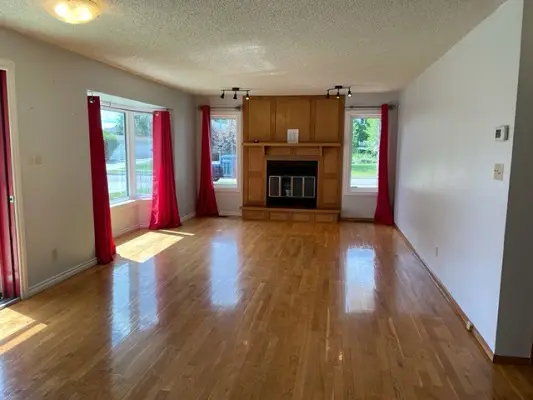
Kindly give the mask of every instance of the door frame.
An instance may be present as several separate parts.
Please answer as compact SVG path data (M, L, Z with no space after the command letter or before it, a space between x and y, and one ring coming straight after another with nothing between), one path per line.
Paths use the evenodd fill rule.
M5 71L7 76L8 117L10 141L10 152L12 168L12 175L13 191L15 199L14 208L15 212L16 248L16 258L14 268L18 268L20 297L23 299L28 297L28 289L27 258L25 236L25 230L22 195L22 189L21 178L22 174L17 113L17 103L15 87L15 64L9 60L0 58L0 69Z

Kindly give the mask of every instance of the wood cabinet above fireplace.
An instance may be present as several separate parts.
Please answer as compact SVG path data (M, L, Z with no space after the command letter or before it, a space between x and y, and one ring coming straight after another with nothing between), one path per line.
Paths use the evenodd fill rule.
M243 218L248 219L304 220L317 221L336 221L340 213L342 178L342 143L344 124L344 96L339 99L333 96L328 99L324 96L286 96L270 97L251 97L249 101L243 100ZM275 207L281 201L268 201L268 163L274 160L297 161L314 161L317 166L316 179L316 197L314 202L301 202L308 207L304 213L298 205L294 200L295 208L289 208L283 203L283 211ZM287 129L299 129L299 143L287 143ZM283 183L283 179L294 179L288 171L285 178L283 172L276 172ZM310 203L313 208L309 210Z
M244 102L243 107L244 117L243 142L287 142L287 129L299 129L299 143L320 142L341 142L343 137L344 103L344 97L337 99L334 95L328 99L323 96L297 96L259 97L255 96Z

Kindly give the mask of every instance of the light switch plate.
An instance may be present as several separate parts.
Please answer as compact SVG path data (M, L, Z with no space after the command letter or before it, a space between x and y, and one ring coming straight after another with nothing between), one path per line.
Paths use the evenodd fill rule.
M504 164L498 163L497 163L494 165L493 178L495 180L503 181L504 168Z

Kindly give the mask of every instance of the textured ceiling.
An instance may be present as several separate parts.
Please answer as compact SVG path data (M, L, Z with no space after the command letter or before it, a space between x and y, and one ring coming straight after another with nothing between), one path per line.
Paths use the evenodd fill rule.
M327 87L337 84L354 85L354 91L365 92L396 90L406 85L506 0L201 0L107 0L105 14L87 25L67 25L49 16L43 8L44 0L3 0L0 9L0 24L120 68L191 92L207 94L218 92L221 87L239 86L253 88L255 94L304 94L323 93Z

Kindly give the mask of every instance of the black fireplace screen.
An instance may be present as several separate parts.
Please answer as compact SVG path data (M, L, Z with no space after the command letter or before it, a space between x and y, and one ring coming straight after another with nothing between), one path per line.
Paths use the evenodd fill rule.
M316 202L317 174L318 166L317 161L287 161L269 160L267 163L267 206L272 207L303 208L316 208L317 200Z

